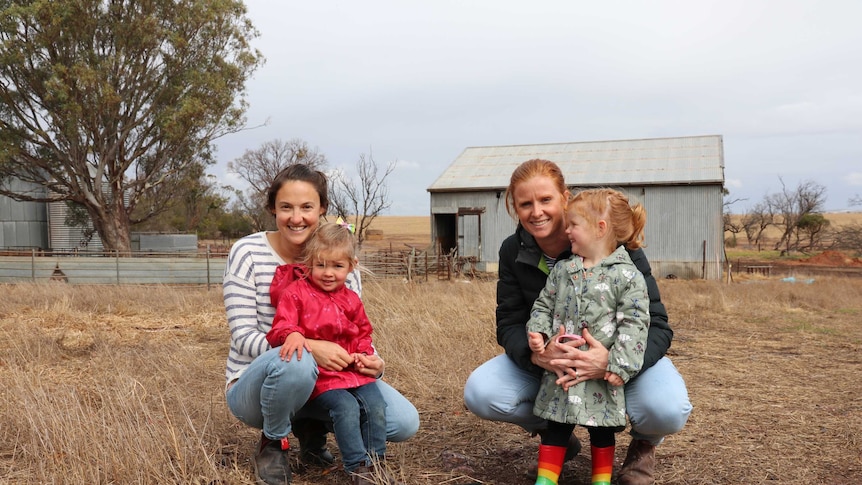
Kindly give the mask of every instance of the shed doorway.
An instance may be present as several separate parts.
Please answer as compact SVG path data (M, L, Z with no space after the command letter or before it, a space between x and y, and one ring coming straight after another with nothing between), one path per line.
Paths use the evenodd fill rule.
M434 213L434 228L436 235L436 242L439 253L443 255L451 255L458 258L468 258L477 262L481 255L481 242L482 238L481 227L481 215L485 208L459 208L456 213Z
M458 254L459 258L469 259L474 262L478 260L481 253L481 212L470 211L462 212L459 209L458 218Z

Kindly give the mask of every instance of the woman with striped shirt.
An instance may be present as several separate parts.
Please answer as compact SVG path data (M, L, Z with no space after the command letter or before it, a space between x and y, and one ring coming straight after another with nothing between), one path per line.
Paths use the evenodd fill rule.
M339 344L318 340L307 340L312 351L302 359L281 360L278 349L272 349L266 340L275 312L270 299L270 285L276 269L279 265L299 262L305 244L318 225L328 206L327 180L324 174L301 164L293 164L278 174L267 192L267 208L275 217L277 231L251 234L237 241L231 248L224 276L223 295L231 337L226 369L226 400L232 414L245 424L263 430L253 461L257 483L270 485L291 483L288 436L292 430L299 441L302 461L324 465L332 464L333 457L325 447L326 428L320 421L329 421L329 417L310 407L304 407L313 390L319 368L338 371L353 363L350 356ZM415 434L419 425L418 411L406 398L380 379L377 384L386 402L387 440L404 441ZM370 376L381 377L385 362L374 354L362 371ZM346 286L361 296L361 279L355 270L347 279Z

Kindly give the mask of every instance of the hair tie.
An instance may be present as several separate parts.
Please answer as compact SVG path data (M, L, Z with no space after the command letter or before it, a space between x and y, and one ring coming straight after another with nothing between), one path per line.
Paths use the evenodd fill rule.
M338 217L335 223L344 228L348 230L351 234L355 234L355 224L345 222L341 217Z

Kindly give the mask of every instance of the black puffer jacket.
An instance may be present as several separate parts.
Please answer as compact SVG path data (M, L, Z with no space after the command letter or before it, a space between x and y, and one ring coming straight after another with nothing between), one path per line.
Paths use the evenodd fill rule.
M545 285L548 274L542 263L542 253L534 238L525 230L519 224L515 233L504 240L499 251L499 279L497 285L497 304L496 311L497 341L504 348L507 355L518 365L524 369L540 374L543 370L531 362L531 352L528 345L525 326L529 318L533 303ZM646 281L650 300L650 327L648 333L648 340L642 369L649 368L664 356L670 346L673 334L668 322L667 312L660 298L659 290L648 261L642 249L628 252L633 262L643 275ZM572 253L567 250L556 257L558 260L567 259Z

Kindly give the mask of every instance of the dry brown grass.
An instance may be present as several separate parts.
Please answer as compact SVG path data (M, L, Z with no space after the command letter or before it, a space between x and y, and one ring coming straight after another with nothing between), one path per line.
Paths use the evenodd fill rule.
M139 287L95 287L27 284L2 286L0 322L0 484L158 483L253 484L249 458L258 432L238 424L226 409L222 389L228 332L218 291L195 288ZM676 335L670 354L688 383L694 411L685 429L658 447L658 484L782 483L789 484L862 483L862 394L857 383L862 374L862 279L819 279L811 285L758 279L728 285L699 281L660 281ZM462 385L473 368L499 352L494 335L494 282L433 281L419 284L366 280L364 297L376 330L376 341L387 362L386 379L415 403L423 419L419 434L408 442L389 445L390 460L409 484L531 484L523 472L536 457L537 441L515 426L481 421L463 409ZM588 452L584 452L565 468L562 484L586 484L589 478ZM340 474L301 468L294 481L297 485L345 483ZM616 458L623 457L629 438L621 433Z
M373 231L382 231L382 235L378 237L371 237L366 240L363 246L365 250L386 249L390 248L400 250L405 248L405 244L422 249L430 245L431 241L430 216L381 216L374 219L369 229Z

